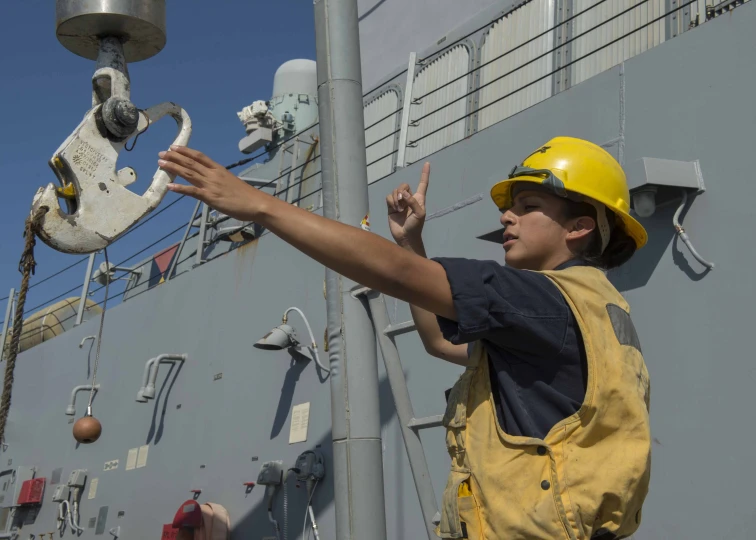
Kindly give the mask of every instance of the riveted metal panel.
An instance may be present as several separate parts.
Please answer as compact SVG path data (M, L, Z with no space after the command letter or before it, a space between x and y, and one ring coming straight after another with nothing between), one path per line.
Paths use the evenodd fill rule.
M577 84L664 42L666 38L665 18L642 28L646 24L668 13L666 6L668 0L615 0L603 2L599 5L600 0L573 0L574 13L581 14L573 21L573 36L579 36L572 44L572 52L573 60L578 60L572 67L572 85ZM600 50L596 50L623 36L624 38ZM624 10L630 10L619 16Z
M555 0L534 0L512 11L492 24L481 46L481 58L478 124L478 129L482 130L531 106L551 96L553 83L553 55L549 53L554 45L554 32L548 32L537 38L553 26L554 18Z
M414 103L410 112L411 116L408 141L407 159L410 163L421 159L445 147L460 141L466 136L469 99L461 97L470 91L472 74L469 74L472 57L472 46L468 44L460 44L451 48L430 62L416 76L413 89L413 99L422 98L418 103ZM457 78L458 80L429 95L429 92L444 85ZM425 118L417 120L426 115L430 115Z
M399 89L391 88L369 102L364 108L366 148L368 183L371 183L393 172L396 156L397 134L389 135L397 131L402 112L395 112L401 107L401 98Z

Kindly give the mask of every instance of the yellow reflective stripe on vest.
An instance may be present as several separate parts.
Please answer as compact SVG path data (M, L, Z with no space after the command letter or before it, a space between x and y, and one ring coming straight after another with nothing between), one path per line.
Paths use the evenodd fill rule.
M472 355L476 365L463 373L451 391L443 421L447 431L446 441L452 464L442 503L442 518L436 532L441 538L498 539L516 540L549 539L583 540L593 537L624 538L636 531L640 522L640 509L647 493L650 470L650 435L648 411L649 388L648 375L626 302L600 271L590 267L574 267L562 271L544 272L559 288L574 313L584 339L588 368L588 387L584 403L577 413L556 424L543 440L509 435L502 430L497 419L490 386L488 357L481 343L476 343Z

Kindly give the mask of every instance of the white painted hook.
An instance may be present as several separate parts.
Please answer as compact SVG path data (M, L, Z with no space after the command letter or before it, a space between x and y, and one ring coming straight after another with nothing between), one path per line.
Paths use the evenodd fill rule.
M129 140L114 141L102 135L99 116L103 105L98 105L89 111L81 123L54 154L49 163L63 187L73 185L73 197L67 204L67 212L60 207L55 184L37 190L30 213L34 216L40 207L48 208L42 219L38 236L52 248L65 253L92 253L107 247L159 205L167 191L167 187L176 177L161 169L157 170L149 187L143 195L135 194L126 187L137 179L131 167L116 171L117 157ZM165 102L140 112L136 136L162 117L170 116L177 122L178 133L172 144L184 146L189 142L192 130L191 120L186 111L175 103Z

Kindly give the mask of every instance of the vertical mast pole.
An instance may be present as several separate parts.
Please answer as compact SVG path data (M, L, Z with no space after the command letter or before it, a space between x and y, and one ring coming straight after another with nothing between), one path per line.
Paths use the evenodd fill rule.
M331 367L332 421L337 540L387 540L386 532L376 339L364 300L350 295L359 284L326 269L326 295L328 315L328 335ZM314 0L324 215L327 217L358 228L369 213L357 0Z

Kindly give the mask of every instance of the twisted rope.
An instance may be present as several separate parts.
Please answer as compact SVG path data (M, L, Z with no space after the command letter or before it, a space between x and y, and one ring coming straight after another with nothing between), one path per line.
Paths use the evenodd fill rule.
M23 323L24 308L30 279L34 273L36 265L34 257L34 247L36 243L36 237L35 233L38 229L41 220L47 211L44 207L37 210L35 214L27 218L24 231L25 245L19 264L19 271L22 275L22 278L13 325L11 341L9 347L9 354L6 365L2 396L0 400L0 443L4 443L5 429L11 403L11 397L14 379L14 371Z

